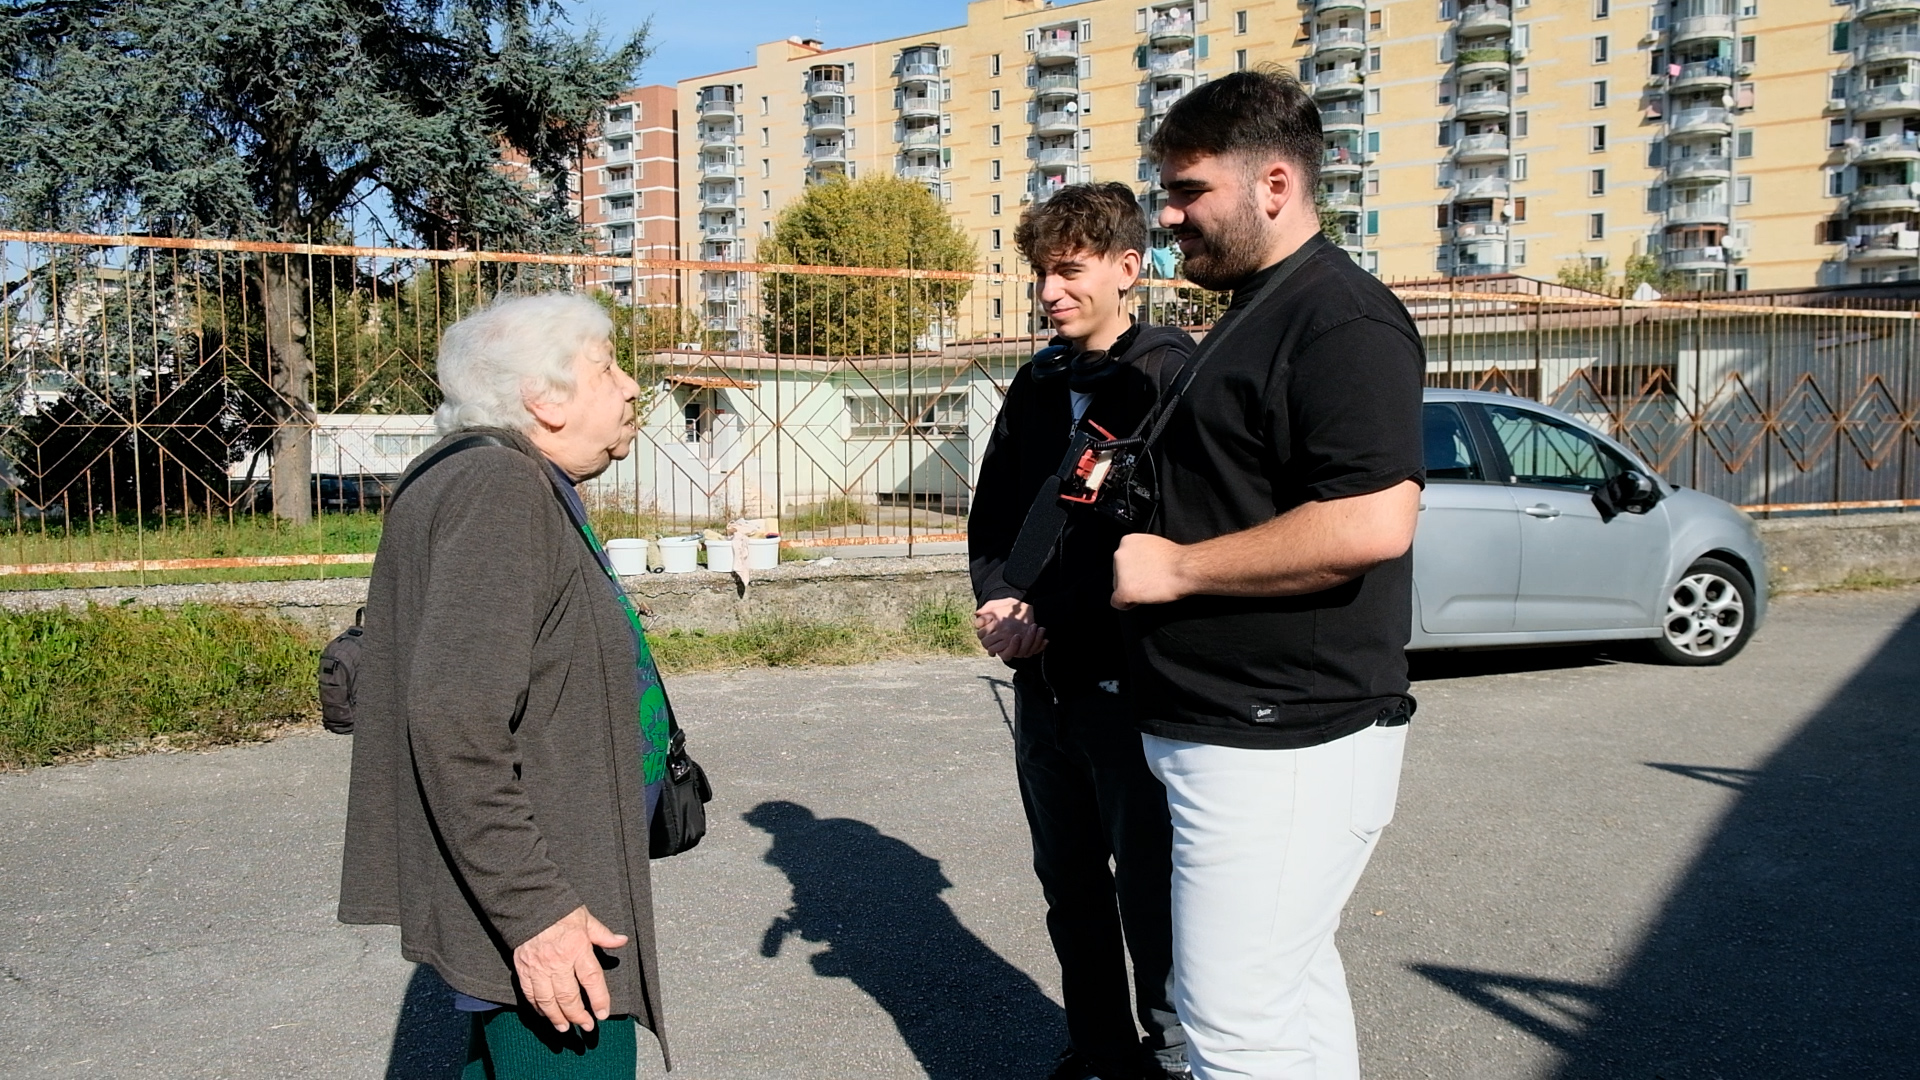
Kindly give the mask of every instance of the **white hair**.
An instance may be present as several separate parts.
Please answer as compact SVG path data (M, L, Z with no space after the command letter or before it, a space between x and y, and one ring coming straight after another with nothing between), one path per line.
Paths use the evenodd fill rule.
M534 424L527 400L567 400L574 390L573 361L585 347L609 339L613 324L603 309L586 296L558 292L504 297L442 331L436 374L445 399L434 413L435 426L442 435L473 427L499 427L523 432Z

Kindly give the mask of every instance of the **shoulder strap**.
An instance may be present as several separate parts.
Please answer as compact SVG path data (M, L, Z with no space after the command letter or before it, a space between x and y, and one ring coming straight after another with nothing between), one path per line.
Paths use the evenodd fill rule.
M423 474L447 458L461 451L484 446L507 446L508 444L496 437L484 434L473 434L459 439L446 445L422 462L403 478L388 501L389 505L397 500L404 491Z

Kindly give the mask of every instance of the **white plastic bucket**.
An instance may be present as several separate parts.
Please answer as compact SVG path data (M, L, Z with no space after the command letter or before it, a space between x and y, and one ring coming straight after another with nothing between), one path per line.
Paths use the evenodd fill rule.
M780 541L778 537L767 537L763 538L751 538L748 543L748 569L753 570L761 570L772 569L778 567Z
M604 547L616 574L623 576L632 576L643 575L647 572L646 561L647 539L613 539L605 542Z
M664 571L668 573L690 573L698 570L698 553L700 540L698 536L662 537L658 542Z
M723 538L718 540L706 540L704 544L707 555L707 569L714 572L731 573L734 569L734 553L731 540Z

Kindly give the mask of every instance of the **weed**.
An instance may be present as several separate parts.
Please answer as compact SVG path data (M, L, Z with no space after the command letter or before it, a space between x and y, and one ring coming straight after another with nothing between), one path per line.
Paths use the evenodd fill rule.
M951 597L921 605L908 616L905 631L915 642L937 651L959 654L973 654L979 651L978 640L973 628L971 610Z
M847 496L834 496L823 501L790 507L779 520L783 529L794 533L823 530L841 526L870 524L872 520L870 509L866 503Z

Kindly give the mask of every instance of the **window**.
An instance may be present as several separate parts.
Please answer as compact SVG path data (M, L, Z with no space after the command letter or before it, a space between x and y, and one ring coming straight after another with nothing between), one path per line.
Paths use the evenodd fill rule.
M1847 97L1849 86L1848 76L1844 74L1833 75L1830 81L1829 99L1833 101L1842 101Z
M1440 121L1437 128L1437 145L1444 147L1453 145L1453 140L1454 121Z
M997 193L990 195L990 214L997 216L1002 213L1002 196Z
M1735 269L1732 275L1732 290L1737 291L1744 291L1748 289L1749 271L1745 269Z
M1743 36L1739 42L1739 63L1749 65L1756 62L1757 50L1757 39L1753 36Z
M1378 195L1380 191L1380 170L1366 170L1364 181L1363 194L1371 196Z
M1606 169L1590 169L1589 190L1590 196L1598 196L1606 194Z
M1512 134L1514 138L1526 138L1529 133L1529 111L1521 110L1512 114Z
M1249 12L1244 10L1234 12L1234 33L1238 35L1243 35L1248 32L1249 22Z
M1002 179L1001 159L992 159L989 163L989 179L992 181L998 181Z
M1513 70L1512 79L1512 92L1516 95L1524 95L1530 92L1530 69L1522 67Z
M1379 230L1378 228L1379 220L1379 211L1375 210L1369 210L1365 212L1365 233L1368 235L1377 235Z
M1596 240L1605 239L1605 213L1593 213L1589 215L1588 230L1588 239Z
M1600 34L1592 39L1591 50L1592 63L1597 64L1603 64L1609 62L1609 36Z
M1001 91L997 89L990 90L990 110L998 112L1001 108Z
M1378 9L1368 11L1368 30L1377 32L1384 30L1384 12Z
M883 395L875 394L849 394L844 398L851 425L850 438L893 438L904 433L911 426L915 431L941 435L961 435L967 432L966 394L956 392ZM994 317L1001 317L1001 311L996 307ZM913 417L910 425L904 420Z
M761 176L768 179L771 175L771 163L770 159L761 159Z
M1590 101L1592 107L1605 107L1608 103L1608 85L1606 80L1597 80L1592 83Z
M1664 211L1664 189L1656 185L1651 185L1647 188L1644 208L1648 213L1658 213Z
M1527 219L1527 206L1528 200L1524 197L1512 199L1511 204L1512 215L1510 220L1515 223L1524 223Z
M760 129L760 145L765 146L770 146L770 128L764 127Z
M997 297L991 298L990 317L993 320L999 320L1003 318L1004 314L1003 298Z
M1244 49L1237 49L1234 53L1234 71L1246 71L1248 68L1248 50Z
M763 220L761 223L761 235L764 237L771 237L774 223L770 220Z
M1381 51L1378 47L1368 49L1367 56L1367 71L1372 72L1378 72L1382 70L1382 58Z
M1515 24L1511 38L1512 46L1522 52L1530 50L1530 24Z
M1604 123L1591 126L1589 143L1591 152L1604 152L1607 148L1607 127Z
M1379 154L1381 151L1381 133L1376 130L1371 130L1366 133L1366 149L1369 154Z
M1451 220L1449 204L1442 203L1436 206L1436 222L1435 227L1439 229L1445 229L1449 227Z
M995 146L1001 145L1002 138L1001 131L1001 125L994 124L989 126L989 144Z
M1383 97L1382 90L1376 88L1366 90L1366 106L1365 110L1367 114L1376 115L1383 111L1382 105Z
M1436 87L1436 105L1447 105L1452 103L1454 96L1454 83L1450 80L1442 80Z
M1663 168L1665 152L1663 143L1655 139L1647 144L1646 164L1648 168Z
M1594 490L1613 476L1630 467L1622 458L1596 443L1591 436L1577 428L1528 411L1504 405L1486 405L1486 414L1506 455L1515 483Z
M1486 479L1475 455L1473 438L1456 405L1436 403L1424 405L1422 421L1426 476L1429 481L1476 481Z
M1843 184L1843 172L1839 169L1830 168L1825 171L1825 196L1830 197L1839 197L1844 193Z
M1528 157L1524 154L1512 155L1510 160L1511 180L1522 181L1528 179Z
M1735 133L1735 156L1739 158L1753 157L1754 152L1754 132L1750 130L1742 130Z
M1745 205L1753 202L1753 176L1742 176L1735 179L1735 203Z
M1843 145L1848 137L1849 123L1843 119L1834 119L1829 121L1829 128L1826 145L1830 148L1839 147Z
M990 72L990 77L998 77L1002 74L1001 59L1001 55L996 53L991 55L989 64Z
M763 210L771 210L771 191L763 189L760 193L761 197L761 205Z
M990 231L990 250L1002 250L1002 230L997 228Z
M1849 51L1850 45L1850 23L1842 21L1833 25L1831 33L1830 51L1838 53Z
M770 112L770 98L763 94L760 98L760 111L761 115L768 115Z

